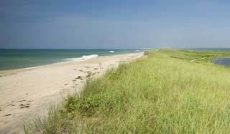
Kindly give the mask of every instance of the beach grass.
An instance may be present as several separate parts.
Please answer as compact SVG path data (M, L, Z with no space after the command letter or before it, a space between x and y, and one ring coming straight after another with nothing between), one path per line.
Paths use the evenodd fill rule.
M33 123L25 125L25 133L32 133L37 132L50 134L57 133L149 133L158 133L169 134L174 133L187 134L199 133L199 134L222 133L230 133L230 69L225 67L213 64L212 61L214 57L220 57L229 56L230 52L216 51L200 52L196 51L165 49L157 51L151 51L141 58L134 62L120 65L117 69L109 70L104 76L94 80L88 81L81 95L69 95L63 103L56 107L52 107L47 117L36 119Z

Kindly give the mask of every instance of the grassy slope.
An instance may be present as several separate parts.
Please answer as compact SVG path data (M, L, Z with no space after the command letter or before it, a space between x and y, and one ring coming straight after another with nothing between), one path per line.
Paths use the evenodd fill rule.
M211 64L210 62L213 57L230 55L228 52L198 52L171 50L159 50L161 51L151 53L142 59L130 64L121 65L117 70L111 70L103 77L88 83L81 97L75 96L69 96L63 105L50 111L49 118L37 120L33 124L37 130L46 133L83 133L93 133L91 132L101 133L162 133L230 133L230 69ZM30 126L28 130L33 130Z

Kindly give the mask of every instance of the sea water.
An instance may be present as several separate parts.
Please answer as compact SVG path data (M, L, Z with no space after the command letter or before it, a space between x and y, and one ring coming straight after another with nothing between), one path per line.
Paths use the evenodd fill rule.
M59 50L49 49L44 49L40 50L36 49L0 49L0 70L16 69L21 68L33 67L41 65L51 64L52 63L68 61L77 60L85 60L99 56L103 56L119 54L136 52L136 50L126 49L98 49L85 49L77 50L73 49L69 50L61 49L63 50L57 49Z

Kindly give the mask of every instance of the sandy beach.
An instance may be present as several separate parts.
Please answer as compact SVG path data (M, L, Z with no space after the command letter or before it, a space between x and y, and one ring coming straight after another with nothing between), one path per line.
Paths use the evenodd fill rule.
M0 71L0 133L23 133L23 124L27 121L33 119L37 116L41 116L46 115L49 107L62 101L65 96L71 93L77 92L79 93L84 85L87 79L97 77L103 74L107 69L117 67L120 63L129 62L141 57L144 53L131 53L129 54L125 54L110 56L103 56L91 59L84 61L75 61L59 63L51 64L32 68L12 70L6 71Z

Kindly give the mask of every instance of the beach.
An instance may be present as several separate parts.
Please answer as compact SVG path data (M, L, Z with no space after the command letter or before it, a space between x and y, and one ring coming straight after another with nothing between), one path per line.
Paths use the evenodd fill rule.
M68 94L79 93L83 87L87 79L95 78L102 75L107 70L111 68L116 68L120 63L124 63L129 62L141 57L144 53L131 53L129 54L124 54L109 56L103 56L97 57L83 61L72 61L57 63L41 66L30 68L11 70L4 71L0 71L0 133L24 133L23 128L24 123L33 119L37 116L42 116L47 115L47 111L51 105L55 105L61 102Z
M82 91L81 96L73 95L67 97L65 103L60 103L60 107L53 108L49 113L46 118L41 121L37 120L31 124L25 126L25 132L33 134L38 132L50 134L57 133L97 133L101 134L146 133L176 133L180 134L189 133L230 133L230 129L229 125L230 105L229 97L230 93L230 72L229 67L214 64L213 59L220 57L229 57L230 53L226 51L195 51L187 50L161 49L158 51L151 50L144 53L144 57L128 64L124 64L115 69L110 71L98 79L88 82Z

